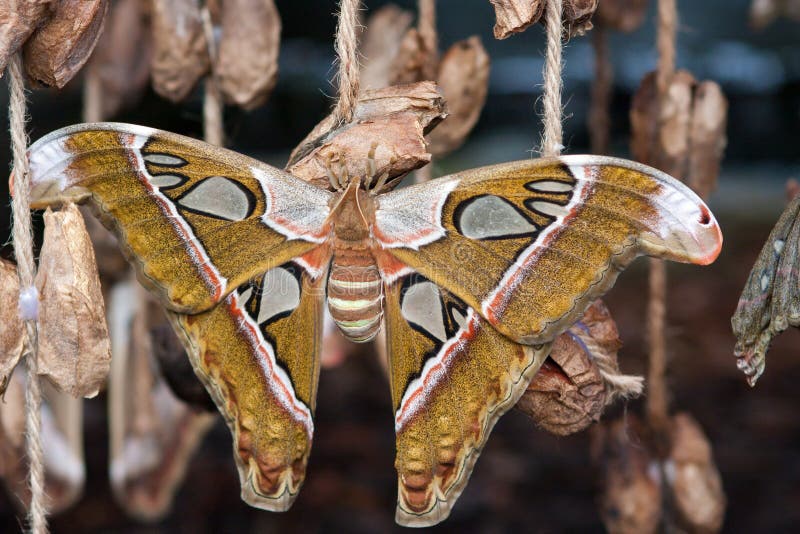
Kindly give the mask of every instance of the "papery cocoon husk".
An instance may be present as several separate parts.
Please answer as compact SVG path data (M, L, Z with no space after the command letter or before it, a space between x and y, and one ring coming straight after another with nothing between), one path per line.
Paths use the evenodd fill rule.
M549 432L558 435L567 435L581 431L601 418L605 406L613 399L613 391L608 389L601 370L597 363L602 360L607 368L616 368L617 352L621 345L615 323L604 303L598 299L587 310L579 321L554 341L550 355L529 385L516 407L534 419L537 425Z
M597 8L597 15L599 20L606 26L622 32L631 32L641 26L647 11L648 0L601 0Z
M53 212L49 209L44 213L45 227L44 238L36 281L41 300L39 323L39 373L48 376L59 389L75 396L93 397L104 386L109 369L111 355L102 294L93 250L80 213L73 203L58 212Z
M726 498L723 491L721 477L713 459L711 446L700 425L689 414L678 414L672 418L670 433L672 448L669 456L664 464L665 482L671 491L678 522L690 532L701 533L716 533L722 528L726 506Z
M277 78L281 28L281 20L273 0L221 0L221 36L213 69L220 90L227 102L237 105L245 109L255 108L265 101L275 85Z
M98 80L102 118L115 115L124 108L132 105L138 100L145 89L150 77L150 67L153 48L148 16L143 0L118 0L113 5L107 18L104 31L87 67Z
M18 306L19 292L19 281L16 266L12 263L0 257L0 394L5 390L12 372L17 365L23 353L24 341L26 336L24 324L20 318Z
M550 356L544 363L517 404L517 408L533 418L538 426L553 434L564 436L579 432L598 420L602 414L605 403L605 394L602 378L596 365L581 348L580 343L567 332L555 339Z
M757 29L762 29L771 23L778 17L783 16L795 20L800 20L800 1L796 0L753 0L750 9L750 22L753 27Z
M174 102L182 101L195 86L202 76L208 72L210 64L207 42L204 31L199 0L152 0L152 36L154 47L152 62L152 86L158 94Z
M630 114L632 129L631 146L635 159L653 166L677 178L685 179L688 164L689 146L689 137L692 109L692 93L695 80L688 71L678 71L669 82L662 102L659 101L655 72L646 75L634 96Z
M687 183L701 198L707 198L716 187L722 158L727 142L726 132L728 103L719 85L711 81L704 81L698 85L694 92L694 97L690 130L690 146L689 165Z
M401 40L399 48L392 62L389 75L389 83L393 85L399 85L434 79L436 74L436 66L438 62L438 50L428 48L426 41L416 28L410 28Z
M49 501L48 510L52 513L57 513L70 507L82 497L86 475L86 470L83 449L83 400L58 391L51 385L44 381L43 386L45 400L42 411L42 439L46 478L46 491Z
M564 0L563 5L563 24L567 32L570 37L583 35L588 31L592 29L593 25L591 20L598 7L599 0Z
M495 9L496 21L494 28L494 36L498 39L504 39L515 33L520 33L536 22L543 22L547 4L546 0L489 0ZM598 5L598 0L564 0L562 7L562 23L568 36L582 35L593 27L591 19Z
M633 97L629 114L631 126L631 151L634 159L641 162L656 166L658 161L658 131L659 127L658 114L658 92L656 84L656 72L650 72L642 80L639 87Z
M661 518L662 491L660 469L657 459L652 456L641 441L641 426L633 416L629 415L622 419L596 428L592 436L592 457L600 473L601 482L600 511L606 529L613 534L633 534L652 533L657 531Z
M45 23L38 28L24 45L24 64L28 76L32 81L48 86L63 88L88 60L103 31L104 21L109 5L109 0L59 0L54 4L55 10Z
M669 79L661 99L659 97L655 72L646 75L634 97L630 114L632 132L631 149L635 159L664 171L673 176L686 181L703 197L707 196L715 187L726 142L727 101L716 83L708 81L698 83L689 72L680 69Z
M336 123L332 114L320 122L312 131L293 151L286 168L292 174L325 189L330 187L328 175L330 169L337 173L345 173L351 176L364 176L367 170L367 163L372 153L377 176L387 173L388 180L401 176L430 162L431 157L424 136L446 115L442 96L433 82L421 82L414 84L387 87L383 89L364 91L359 97L352 122L341 125Z
M9 59L23 44L30 36L36 28L46 20L54 6L54 0L18 0L14 2L4 1L0 3L0 76L3 72Z
M441 59L437 79L445 98L448 116L428 136L431 152L435 155L447 154L461 146L478 121L485 102L488 91L490 64L489 56L478 37L474 36L451 46Z
M546 2L543 0L489 0L495 9L496 23L494 27L494 36L498 39L504 39L516 33L520 33L540 19L544 11Z
M412 23L413 16L409 11L403 10L393 4L389 4L375 11L367 21L366 28L360 44L360 51L364 59L361 65L360 82L363 90L372 89L379 89L390 85L390 77L395 67L395 58L397 57L404 38Z
M123 282L115 286L110 296L109 311L114 354L108 394L110 421L110 437L109 472L112 490L117 501L127 512L135 517L148 520L158 519L168 512L174 496L186 472L192 455L215 420L217 415L197 411L175 397L159 375L157 365L152 358L153 344L147 328L151 321L159 322L165 318L148 295L134 282Z
M40 431L45 472L45 492L48 512L57 513L68 508L81 497L86 473L83 453L82 426L82 400L58 392L44 381ZM0 476L6 486L16 497L13 501L22 508L27 508L30 500L25 444L25 390L26 376L21 367L12 376L0 407Z
M688 71L680 70L674 74L659 108L660 113L658 118L660 126L658 134L659 147L661 158L657 168L671 175L685 180L687 176L692 116L693 92L696 81Z

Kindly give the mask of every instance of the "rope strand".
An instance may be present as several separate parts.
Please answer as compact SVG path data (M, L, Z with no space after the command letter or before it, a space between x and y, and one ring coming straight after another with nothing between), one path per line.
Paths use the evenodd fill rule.
M419 35L424 45L424 49L427 54L427 60L424 65L423 78L430 80L435 80L437 76L438 56L438 38L436 26L436 0L419 0L418 5L418 24L417 24Z
M15 188L12 202L13 218L13 241L20 284L20 311L25 323L27 335L26 358L27 375L26 386L26 449L29 465L28 482L32 493L28 514L29 524L32 534L46 534L48 530L44 488L45 481L43 455L41 441L41 407L42 397L38 373L38 334L37 330L38 308L38 295L34 285L36 270L33 252L33 239L30 209L29 163L27 157L28 138L26 128L27 103L25 93L21 54L17 52L8 64L10 97L9 108L9 122L11 137Z
M601 23L597 23L593 31L593 45L595 53L595 76L591 91L591 102L589 116L589 129L591 149L592 154L608 154L610 146L610 111L614 72L610 58L606 26Z
M223 116L224 106L221 93L213 74L209 73L204 81L203 121L204 133L204 140L212 145L224 146L224 120ZM208 8L204 7L201 12L205 35L207 41L210 60L214 65L217 55L216 43L214 37L213 23Z
M653 431L658 435L668 436L669 412L668 386L666 382L667 360L666 333L666 314L667 270L663 260L652 259L650 263L649 286L649 298L647 312L646 326L649 349L648 392L646 406L648 421ZM675 71L676 50L677 9L675 0L658 0L658 23L657 46L659 55L657 69L657 83L659 103L663 102L665 95Z
M563 148L562 105L561 95L562 91L562 12L563 4L562 0L548 0L545 14L547 38L546 60L543 73L544 83L543 103L544 107L544 130L541 151L542 157L554 157L560 155Z
M338 123L345 123L352 121L360 90L360 84L359 73L357 28L359 24L359 0L341 0L335 47L339 62L338 81L338 98L334 111L334 115Z

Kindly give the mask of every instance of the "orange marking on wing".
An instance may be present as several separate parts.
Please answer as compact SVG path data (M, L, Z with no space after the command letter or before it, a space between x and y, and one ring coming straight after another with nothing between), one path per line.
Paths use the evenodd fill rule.
M385 251L379 250L373 252L378 268L385 283L390 284L395 281L399 277L412 271L408 266L397 259L391 254Z

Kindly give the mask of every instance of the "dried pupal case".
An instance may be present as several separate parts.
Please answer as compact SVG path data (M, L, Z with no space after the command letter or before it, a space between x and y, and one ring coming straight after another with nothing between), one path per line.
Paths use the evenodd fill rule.
M599 299L590 306L579 321L554 341L550 355L529 385L516 407L533 418L538 426L556 435L567 435L578 432L599 420L606 406L615 400L617 396L640 395L643 386L641 377L620 375L617 361L617 353L621 345L616 325L604 303Z
M800 20L800 1L796 0L752 0L750 11L750 24L757 29L762 29L769 25L778 17L785 17L796 21Z
M429 44L415 27L407 31L402 40L389 74L389 85L396 85L406 84L426 80L433 80L436 76L438 57L438 50L434 48L428 48Z
M145 89L150 77L150 66L153 47L147 11L142 0L117 0L112 6L99 42L87 66L88 73L85 83L97 83L98 98L100 107L98 119L114 116L123 109L136 103Z
M28 77L33 81L49 87L63 88L88 60L102 33L105 18L109 5L109 0L59 0L55 4L55 10L45 23L36 30L24 46L24 64Z
M44 380L42 384L43 401L41 409L41 438L45 471L45 490L48 512L57 513L66 509L79 500L83 492L86 471L83 451L82 400L59 392ZM30 500L30 495L25 447L25 371L19 367L12 376L0 406L0 474L6 486L17 497L12 501L26 508Z
M496 21L494 28L494 36L498 39L504 39L516 33L520 33L533 24L543 20L547 2L543 0L489 0L495 9ZM562 8L562 21L566 35L570 37L583 35L592 28L591 19L598 6L598 0L564 0Z
M672 175L683 179L702 196L706 196L714 190L726 141L727 101L716 83L709 81L698 83L688 71L680 70L675 73L669 81L663 99L659 102L655 72L646 76L634 97L630 115L632 130L631 148L636 159L658 168Z
M162 517L167 512L187 470L189 461L216 417L213 413L198 412L175 397L158 373L157 363L152 359L153 341L148 331L149 315L164 318L160 310L134 281L125 281L114 286L109 301L109 314L114 356L109 383L108 406L110 425L110 446L109 471L113 492L118 503L132 516L147 520L154 520Z
M16 266L12 263L0 257L0 394L5 391L11 374L19 362L23 354L24 341L26 337L24 324L20 318L18 306L19 292L19 281Z
M152 30L154 49L152 61L152 86L158 94L174 102L182 101L209 70L210 62L207 43L204 31L199 0L152 0Z
M764 245L750 273L731 321L733 332L737 339L735 350L738 368L746 374L749 385L753 386L764 371L766 354L773 337L784 331L789 325L800 327L800 279L798 275L798 262L800 238L800 196L796 196L783 212Z
M690 128L690 150L687 183L701 198L707 198L716 187L722 158L727 142L726 134L728 103L720 87L716 82L705 81L698 84L694 90L692 114Z
M627 415L622 419L597 427L592 434L592 458L599 472L601 484L601 493L599 501L600 511L606 529L613 533L653 533L657 531L662 515L662 480L661 471L658 461L650 452L643 442L643 431L641 423L632 415Z
M81 215L76 206L70 203L60 211L54 213L49 209L44 213L45 229L36 282L42 304L39 316L39 373L49 377L59 389L74 396L93 397L104 386L109 369L111 355L102 294L93 249Z
M563 436L569 435L583 430L600 419L605 405L605 390L602 378L596 364L585 350L580 341L571 329L554 340L550 355L539 370L518 402L515 407L533 418L537 425L550 433Z
M520 33L539 20L542 16L544 12L546 2L543 0L489 0L495 10L496 22L494 29L494 35L496 39L504 39L516 33Z
M460 41L449 48L440 61L438 70L437 81L443 92L447 106L448 117L428 135L428 139L432 153L437 156L449 153L461 146L477 122L483 109L488 91L490 64L489 56L478 37L474 36L466 40Z
M24 43L38 26L46 20L54 7L54 0L18 0L14 2L6 1L0 3L0 46L0 75L2 75L9 59Z
M217 56L214 60L213 70L219 89L227 102L249 110L260 105L267 99L277 80L279 50L280 46L281 22L279 14L273 0L221 0L221 35L218 46Z
M476 124L484 105L488 89L490 60L479 38L475 36L455 43L440 57L439 51L424 39L416 28L410 28L412 14L389 5L374 14L368 21L362 52L366 59L362 67L362 80L366 79L366 87L384 87L390 85L435 80L445 98L447 117L427 137L430 152L436 156L442 156L460 147ZM400 42L393 45L386 41L386 35L394 35Z
M379 89L387 86L396 66L396 60L403 42L403 38L411 26L414 17L409 11L403 10L393 4L389 4L377 10L369 17L364 34L361 40L360 51L365 60L361 64L360 80L362 89Z
M286 167L291 174L323 188L332 188L331 181L337 179L330 174L354 176L365 175L367 162L373 161L376 178L383 176L389 182L429 163L431 158L424 136L445 116L443 99L433 82L421 82L415 84L387 87L382 89L364 91L359 97L352 122L344 125L337 124L332 114L317 125L292 153Z
M721 477L713 458L711 444L697 421L688 414L682 413L672 417L670 433L673 448L663 465L665 482L671 491L675 514L675 522L689 532L717 532L722 528L727 501L723 491Z
M598 4L597 11L597 16L600 23L607 27L612 28L618 31L629 33L639 28L644 20L647 10L648 0L603 0Z

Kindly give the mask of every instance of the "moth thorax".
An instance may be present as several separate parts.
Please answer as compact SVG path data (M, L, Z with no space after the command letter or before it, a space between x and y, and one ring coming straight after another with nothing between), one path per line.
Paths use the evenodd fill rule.
M347 249L341 251L337 250L334 255L327 287L328 306L332 317L346 337L355 342L365 342L371 340L378 332L381 324L383 295L381 276L368 249L355 250Z

